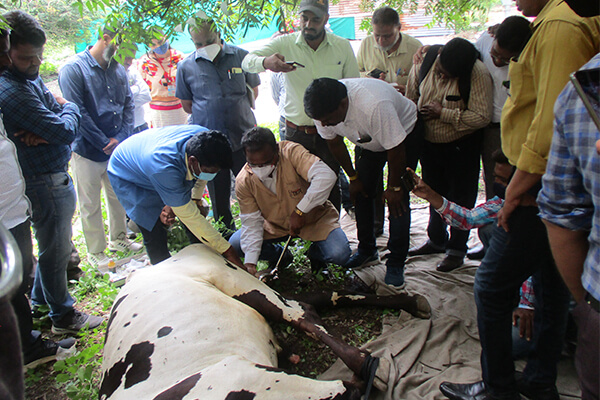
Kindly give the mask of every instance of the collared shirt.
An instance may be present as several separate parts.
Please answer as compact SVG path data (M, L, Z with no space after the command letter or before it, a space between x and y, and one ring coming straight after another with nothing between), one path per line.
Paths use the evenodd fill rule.
M135 66L131 66L127 71L130 89L132 93L134 105L134 128L135 128L146 123L144 105L151 101L151 97L149 88L145 81L143 80Z
M74 152L93 161L102 162L109 159L102 149L109 144L110 138L114 138L121 142L131 135L133 129L134 115L134 105L126 71L123 66L112 60L107 69L103 69L90 53L88 49L76 55L59 71L59 84L64 98L78 105L81 113L81 123L72 147Z
M256 73L264 71L263 62L265 57L277 53L282 54L286 61L295 61L305 66L284 74L286 94L285 99L285 118L297 125L301 126L314 125L314 121L305 114L303 101L304 93L309 85L315 79L325 77L336 79L359 77L358 65L349 41L331 33L326 33L323 41L315 52L306 42L301 33L279 36L260 49L253 51L244 58L242 68L247 71Z
M357 56L357 60L361 77L366 77L366 74L376 68L381 70L386 73L385 81L389 83L396 83L400 85L406 85L412 65L413 55L423 45L420 41L408 35L401 33L402 40L396 50L390 54L377 48L375 39L373 35L368 36L361 41Z
M0 221L6 229L11 229L26 221L30 213L30 203L25 194L25 182L17 158L17 152L14 144L8 138L1 119L0 120L0 172L0 190L2 194L0 197Z
M538 197L538 202L541 218L562 228L574 231L589 231L589 248L584 265L582 280L583 286L595 299L600 300L600 156L596 153L595 142L600 139L600 134L571 83L568 83L556 102L555 109L555 128L546 172L542 179L542 189ZM581 69L600 68L600 53L587 64Z
M64 106L59 105L40 77L32 81L25 78L16 71L9 70L4 72L0 78L0 106L2 110L5 127L9 137L16 145L20 164L25 177L58 172L66 172L71 154L70 146L76 135L80 120L79 109L76 104L67 102ZM46 140L49 144L40 144L36 146L28 146L13 134L22 130L29 131Z
M545 172L548 155L552 139L553 108L555 101L569 79L569 74L577 70L597 53L600 43L600 17L582 18L576 15L570 8L567 3L560 0L549 0L532 24L533 35L522 52L517 62L511 61L509 68L510 93L502 112L501 129L502 148L509 161L519 169L528 173L541 174Z
M248 91L260 85L260 79L257 74L243 72L241 65L242 61L247 52L240 48L224 43L221 52L213 63L199 56L194 52L184 59L178 66L176 95L180 100L192 100L192 123L203 126L209 129L217 130L229 137L234 152L242 148L240 142L243 133L257 124L252 111Z
M508 65L500 67L498 67L494 64L490 53L494 39L486 30L476 42L475 46L480 53L484 64L487 68L491 75L493 83L493 111L491 121L494 123L500 123L502 110L508 96L508 90L504 84L502 84L508 80Z
M442 79L435 71L439 56L431 67L423 81L419 86L418 77L421 63L413 65L408 80L406 96L416 102L419 110L424 106L433 102L438 102L443 104L440 119L429 119L425 121L425 140L434 143L450 143L488 125L491 119L492 109L492 80L490 74L484 64L478 60L474 64L471 75L471 85L468 106L460 96L458 79Z
M180 52L174 49L169 49L169 55L159 59L153 52L146 53L140 60L138 64L139 71L142 77L149 87L152 99L162 102L175 103L180 103L179 99L175 96L177 67L180 62L184 59L184 55Z
M310 172L311 168L319 162L319 158L311 154L301 145L287 141L278 142L279 152L279 161L276 167L277 180L275 184L275 192L267 187L253 172L248 163L244 166L236 178L236 193L240 206L240 211L242 222L242 236L241 240L246 262L253 263L258 259L263 238L268 239L279 238L285 236L289 233L289 216L307 195L313 196L315 192L309 193L314 178ZM305 224L300 231L299 236L305 240L316 241L325 240L332 230L339 227L339 214L330 202L326 200L335 179L335 175L332 180L328 180L329 190L322 192L307 203L314 203L306 205ZM256 230L257 217L263 219L263 231L259 238L251 233L249 238L247 229ZM332 171L327 167L326 171L329 175Z
M496 196L484 203L479 205L472 209L460 206L443 198L443 204L440 208L436 210L450 226L463 230L467 230L487 225L497 220L497 215L503 205L503 201L500 197Z
M331 140L337 136L345 137L358 146L374 152L381 152L390 150L399 145L413 129L417 119L416 107L414 103L395 90L392 86L380 80L369 78L345 79L341 81L346 87L348 94L348 109L345 120L334 126L323 126L319 121L315 121L320 136L327 140ZM368 136L372 137L370 142L364 143L359 143L359 138Z

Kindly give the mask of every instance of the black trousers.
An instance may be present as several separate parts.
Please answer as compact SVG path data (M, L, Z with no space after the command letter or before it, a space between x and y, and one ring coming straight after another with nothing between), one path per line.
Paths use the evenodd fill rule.
M482 136L479 130L458 140L447 143L433 143L425 140L421 157L422 173L424 181L436 192L461 206L470 208L474 206L477 196L480 165L479 158ZM467 242L470 232L454 228L450 228L450 236L447 231L447 225L435 209L430 208L430 216L427 231L429 239L434 245L446 248L448 254L463 255L467 252Z

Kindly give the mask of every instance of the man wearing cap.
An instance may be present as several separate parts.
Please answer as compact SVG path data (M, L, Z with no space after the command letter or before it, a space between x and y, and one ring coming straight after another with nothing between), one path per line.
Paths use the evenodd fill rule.
M302 144L307 150L316 155L337 173L340 167L328 148L325 140L318 135L313 120L304 113L303 96L306 89L313 79L324 77L338 79L359 77L358 65L350 43L346 40L324 30L329 17L327 0L301 0L299 8L301 32L277 37L265 46L252 52L245 57L241 65L244 70L257 73L267 70L284 73L286 94L284 107L286 123L286 139ZM340 195L339 186L335 185L329 198L336 208L340 208Z
M360 72L363 77L372 77L380 79L394 85L401 93L405 93L409 73L412 66L413 55L423 45L420 41L408 35L401 33L402 26L397 11L390 7L384 6L374 11L371 22L373 34L368 36L361 42L357 57ZM383 71L379 76L370 74L377 69Z

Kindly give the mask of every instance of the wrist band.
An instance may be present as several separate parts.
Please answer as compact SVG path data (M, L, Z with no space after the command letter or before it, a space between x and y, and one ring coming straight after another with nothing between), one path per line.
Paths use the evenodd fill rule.
M356 174L354 175L349 177L349 181L354 181L358 179L358 175Z
M294 212L300 216L303 216L304 214L304 212L303 212L297 208L295 208Z

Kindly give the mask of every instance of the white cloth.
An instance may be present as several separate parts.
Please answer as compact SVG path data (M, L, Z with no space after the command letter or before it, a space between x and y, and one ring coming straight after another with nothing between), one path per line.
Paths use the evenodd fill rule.
M324 126L318 121L314 121L320 136L327 140L333 139L337 136L345 137L355 144L367 150L375 152L381 152L389 150L399 145L413 129L417 119L416 104L398 92L388 83L376 79L362 78L360 79L344 79L340 81L347 87L349 101L348 110L344 121L334 126ZM371 137L372 141L365 143L359 143L358 138L367 136Z
M101 191L103 187L108 210L109 230L109 237L111 241L117 240L120 234L124 234L126 230L125 211L114 193L108 177L107 170L108 161L102 162L96 162L81 156L76 153L72 153L71 163L84 235L88 253L96 253L104 251L107 245L104 230L104 226L101 205Z
M308 181L310 184L304 196L300 201L296 207L301 211L307 214L317 206L325 203L337 179L336 174L323 161L319 160L311 166L308 172ZM245 255L245 263L256 264L260 255L263 239L263 229L264 219L259 211L248 214L241 214L240 217L242 224L240 241L240 245ZM260 181L272 192L277 195L276 189L277 174L276 169L271 176Z
M30 212L30 204L28 199L25 194L25 184L21 169L18 162L16 148L14 144L7 136L2 120L0 118L0 172L0 193L0 221L7 229L11 229L26 221Z
M503 82L508 80L508 66L499 67L495 66L491 57L490 52L494 39L486 30L480 37L474 45L481 54L483 62L490 73L493 81L493 112L491 121L495 123L499 123L501 119L502 109L508 96L508 89L503 84Z
M152 98L151 97L149 87L143 79L138 71L136 66L132 65L127 71L128 81L133 97L134 105L134 129L145 123L145 114L144 105L150 102Z

